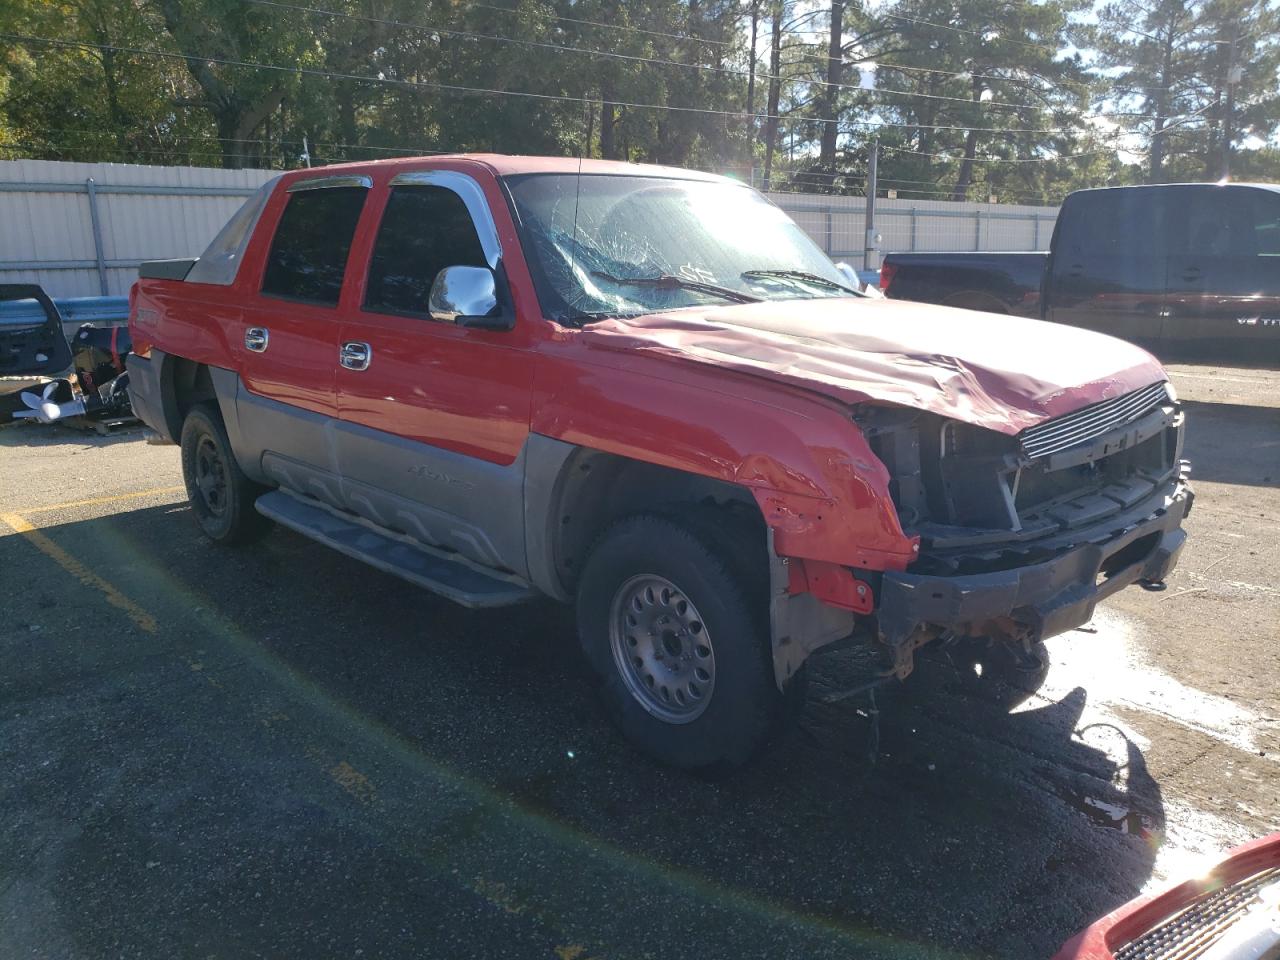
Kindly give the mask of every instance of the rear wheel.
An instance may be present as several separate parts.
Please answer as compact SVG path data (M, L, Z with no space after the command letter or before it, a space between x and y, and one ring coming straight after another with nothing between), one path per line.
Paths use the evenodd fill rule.
M578 589L578 626L584 651L601 677L605 701L621 730L636 746L662 762L687 769L743 763L761 745L783 712L785 697L777 688L770 654L765 594L750 590L749 578L738 572L714 541L669 518L642 514L618 522L601 537L590 554Z
M213 540L227 544L247 542L262 535L270 526L269 521L255 510L253 504L264 488L249 480L236 462L219 412L215 404L199 404L189 411L184 421L181 437L181 455L184 479L193 514L202 531Z

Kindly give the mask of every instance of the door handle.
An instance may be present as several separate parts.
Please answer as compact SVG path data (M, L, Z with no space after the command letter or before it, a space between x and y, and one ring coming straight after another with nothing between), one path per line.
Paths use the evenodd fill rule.
M1202 275L1201 269L1197 267L1190 267L1185 269L1182 275L1182 279L1185 281L1195 281L1201 279Z
M351 370L360 371L366 370L370 365L372 354L369 344L362 342L348 342L343 344L340 349L340 363L343 367Z
M253 352L261 353L266 351L269 343L269 332L266 328L256 327L250 327L245 330L244 339L244 344L247 349Z
M1072 264L1068 270L1068 276L1075 278L1083 276L1084 272L1084 268L1083 264Z

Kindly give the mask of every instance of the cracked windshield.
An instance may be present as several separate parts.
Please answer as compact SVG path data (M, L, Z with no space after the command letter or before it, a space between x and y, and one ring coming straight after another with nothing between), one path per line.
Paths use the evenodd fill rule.
M555 320L577 322L710 304L853 295L852 284L795 222L757 192L731 183L629 176L540 174L507 179L522 225L543 307Z

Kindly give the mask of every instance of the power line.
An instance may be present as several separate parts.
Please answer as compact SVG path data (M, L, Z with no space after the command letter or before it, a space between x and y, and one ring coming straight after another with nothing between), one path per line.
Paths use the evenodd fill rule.
M1059 52L1058 48L1035 42L1018 40L1001 36L997 33L993 36L989 35L992 31L979 31L957 27L953 25L890 13L885 13L885 17L892 19L926 25L977 36L987 41L998 41L1047 51L1056 56Z
M877 59L875 63L880 67L891 70L932 74L960 78L972 78L993 80L1007 83L1014 82L1019 82L1019 78L994 74L976 73L965 71L950 71L889 62ZM1036 75L1032 75L1037 79L1052 85L1078 88L1086 91L1091 88L1087 82L1062 79L1054 81L1050 81ZM846 62L846 66L854 65Z
M556 15L550 18L558 22L582 24L604 28L615 31L632 32L659 37L725 46L731 46L733 42L693 36L688 34L671 33L630 26ZM514 8L477 2L467 4L472 7L491 10L510 14L520 12Z
M690 63L641 55L620 53L570 45L461 30L453 27L442 27L347 13L317 7L281 2L277 0L244 0L250 4L322 15L338 19L351 20L419 31L435 35L501 42L538 49L547 49L562 52L573 52L629 62L653 63L702 71L742 76L748 76L747 71L696 63Z
M635 63L662 65L739 78L749 78L751 71L612 51L462 30L455 27L442 27L341 12L325 8L274 0L245 0L250 4L367 23L371 23L435 35L504 43L533 48L580 54ZM1038 104L1026 104L995 100L984 100L881 87L860 91L868 97L879 95L899 96L968 104L978 104L984 107L1017 110L1040 110L1049 108ZM837 83L815 78L786 77L757 71L755 75L757 81L777 80L785 84L824 88L833 86L853 90L859 90L857 84ZM1120 117L1143 116L1138 114L1101 114ZM887 64L888 68L918 69ZM999 78L989 75L981 75L1010 82L1010 78ZM846 67L859 67L858 63L845 63ZM966 76L958 71L952 76Z
M192 134L184 135L156 132L153 137L160 141L168 140L249 144L304 147L302 140L258 138L237 138L221 137L210 134ZM419 146L385 146L316 140L311 142L311 146L340 149L354 149L420 156L448 154L458 152L453 150L441 150ZM111 131L82 128L41 127L42 132L73 134L100 137L115 137Z
M45 45L73 49L92 49L172 60L252 69L332 80L341 80L412 89L427 89L450 93L500 97L511 97L549 102L596 104L602 102L600 98L481 87L430 81L399 79L329 71L299 66L286 66L187 53L173 53L118 45L56 39L0 32L0 38L20 43ZM1061 134L1063 129L988 127L960 124L925 124L878 120L843 120L821 117L805 117L806 122L839 122L850 126L871 129L897 128L1002 133ZM743 120L751 118L789 120L788 116L722 109L629 101L609 101L616 106L632 109L701 115Z
M280 0L244 0L250 4L367 23L372 23L436 35L512 44L537 49L544 49L631 62L675 67L746 79L751 71L730 67L722 67L571 45L462 30L455 27L442 27L347 13L323 8L284 2ZM758 72L754 75L758 81L777 80L781 83L823 87L837 86L853 90L858 88L855 84L835 83L819 79L797 78ZM877 88L864 93L875 94L880 93L966 103L973 103L972 99L888 88ZM983 101L985 106L1015 109L1041 109L1037 105L995 101Z
M901 154L906 154L944 160L959 162L967 159L973 162L982 163L1049 163L1114 152L1111 150L1094 150L1071 154L1067 154L1050 157L1018 158L958 157L948 154L931 153L918 151L882 144L881 149Z

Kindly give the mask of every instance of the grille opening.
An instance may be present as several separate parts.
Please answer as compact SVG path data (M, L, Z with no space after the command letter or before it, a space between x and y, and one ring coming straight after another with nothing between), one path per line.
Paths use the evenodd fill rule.
M1150 412L1152 408L1168 401L1166 385L1163 381L1124 395L1097 403L1023 431L1019 438L1022 448L1028 456L1037 457L1054 453L1103 435Z
M1018 514L1025 521L1049 505L1085 495L1107 492L1107 488L1114 486L1119 496L1141 478L1149 488L1172 469L1175 446L1167 441L1167 430L1119 452L1092 462L1050 472L1043 461L1038 461L1020 471L1015 502Z

